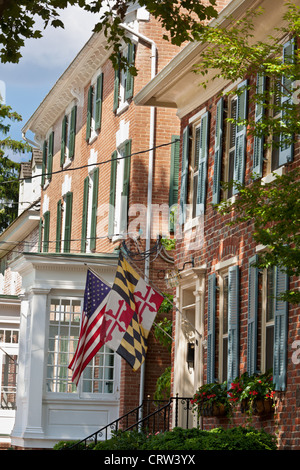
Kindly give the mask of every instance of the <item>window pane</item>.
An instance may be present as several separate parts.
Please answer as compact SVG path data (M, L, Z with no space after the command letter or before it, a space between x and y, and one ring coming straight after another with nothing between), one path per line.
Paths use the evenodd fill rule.
M236 146L235 145L236 126L235 123L230 123L230 131L229 144L229 148L231 149ZM231 103L230 118L235 120L236 119L237 107L237 100L236 98L231 101Z
M227 334L228 332L228 276L225 276L223 280L223 334Z
M270 325L272 326L267 326L266 331L266 371L267 371L272 368L273 368L273 361L274 341L274 325Z
M75 352L80 331L80 319L81 301L72 299L51 299L49 321L49 335L48 350L47 373L46 387L47 391L58 392L76 392L76 387L71 380L72 371L67 368Z
M67 368L75 353L80 332L81 306L81 301L73 299L52 299L50 307L49 337L48 348L47 374L46 385L47 391L54 392L69 393L76 392L77 388L72 382L72 371ZM114 352L104 346L96 355L88 365L82 375L82 391L88 393L113 393L114 389L113 385L114 381Z
M268 268L267 273L267 304L266 321L269 322L273 320L274 320L274 269L272 268Z
M222 381L228 380L227 379L227 371L228 363L227 365L228 357L228 337L224 337L226 338L223 338L223 352L222 357L223 365L222 374L223 372Z
M195 133L194 153L194 160L193 165L194 171L198 171L199 159L200 140L200 126L196 128Z
M16 409L16 395L17 373L17 364L18 356L3 356L2 369L2 376L0 379L1 386L0 393L0 409L12 410Z

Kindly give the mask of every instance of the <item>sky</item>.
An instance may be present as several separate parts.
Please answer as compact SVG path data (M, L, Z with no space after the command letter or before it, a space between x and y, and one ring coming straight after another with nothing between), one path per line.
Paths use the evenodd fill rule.
M10 136L17 140L22 140L22 128L58 79L90 37L94 26L99 17L75 7L69 7L61 12L61 18L65 26L64 30L60 28L47 27L43 34L43 38L26 40L25 45L21 50L22 56L18 64L0 64L0 94L5 99L5 103L22 116L22 122L12 124ZM18 161L28 161L31 157L14 155L13 160ZM28 134L29 139L33 137Z

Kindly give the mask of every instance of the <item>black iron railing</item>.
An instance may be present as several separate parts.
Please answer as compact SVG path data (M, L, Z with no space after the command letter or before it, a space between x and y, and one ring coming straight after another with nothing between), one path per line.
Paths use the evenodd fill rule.
M163 432L170 430L173 413L174 417L174 427L180 426L187 428L193 425L191 397L177 397L172 397L166 402L155 402L148 400L144 401L141 405L135 408L97 431L71 446L64 449L66 450L87 449L91 444L95 445L99 441L110 439L112 432L136 430L152 433Z

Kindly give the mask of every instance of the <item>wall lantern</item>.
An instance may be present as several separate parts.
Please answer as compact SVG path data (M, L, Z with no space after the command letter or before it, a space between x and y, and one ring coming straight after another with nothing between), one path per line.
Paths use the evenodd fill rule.
M172 287L176 287L179 283L180 277L181 279L180 272L182 272L184 270L186 265L188 264L192 264L192 267L194 267L194 259L195 258L191 257L191 261L187 262L184 263L182 269L173 268L172 270L169 270L166 272L164 280L165 280L167 287L172 288Z
M186 361L188 365L188 368L194 368L194 360L195 344L190 342L188 343L187 344L187 348Z

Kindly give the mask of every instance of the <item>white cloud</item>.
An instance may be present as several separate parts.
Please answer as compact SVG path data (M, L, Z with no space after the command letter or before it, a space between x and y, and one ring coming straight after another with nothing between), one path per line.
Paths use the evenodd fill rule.
M20 61L20 65L35 65L47 69L51 69L52 67L59 68L67 66L73 59L89 38L96 23L99 19L99 15L91 14L76 6L71 6L61 12L60 17L64 24L65 28L55 28L48 26L44 31L38 20L37 24L43 33L43 37L39 39L31 39L26 41L24 47L21 52L23 57Z

